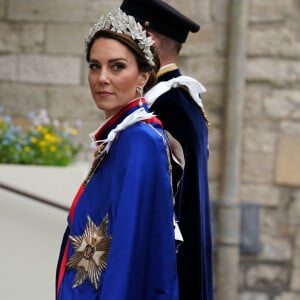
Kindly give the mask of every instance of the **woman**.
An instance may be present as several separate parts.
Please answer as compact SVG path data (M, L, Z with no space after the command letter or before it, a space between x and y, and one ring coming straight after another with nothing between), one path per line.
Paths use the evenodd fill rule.
M135 300L178 299L178 289L176 265L176 252L173 217L173 202L169 148L168 141L162 129L161 123L148 111L141 93L152 87L155 82L155 74L159 67L157 58L152 47L153 42L142 29L141 25L135 22L134 18L117 9L103 16L91 29L86 41L86 57L89 64L89 83L92 96L98 108L103 111L107 120L92 136L96 148L94 161L87 177L79 189L72 204L68 218L68 226L63 241L57 269L57 299L62 300L94 299L109 300Z

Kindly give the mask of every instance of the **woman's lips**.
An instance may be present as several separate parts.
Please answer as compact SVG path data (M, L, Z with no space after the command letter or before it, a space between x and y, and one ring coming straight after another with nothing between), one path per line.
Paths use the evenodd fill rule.
M97 94L103 97L112 95L112 93L110 92L104 91L100 91L95 94Z

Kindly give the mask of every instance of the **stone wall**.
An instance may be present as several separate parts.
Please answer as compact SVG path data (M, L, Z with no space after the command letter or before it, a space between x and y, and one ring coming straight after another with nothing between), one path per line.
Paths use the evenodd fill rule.
M240 254L240 300L292 300L300 298L300 165L299 161L300 135L300 4L299 0L249 0L246 72L246 96L243 114L243 125L240 182L240 202L259 206L260 227L259 234L260 246L258 253L251 255ZM38 108L46 108L52 117L72 121L80 118L83 123L79 137L86 147L80 158L89 158L89 142L88 133L94 130L103 120L102 114L97 111L89 92L86 76L87 68L84 58L83 36L88 30L90 24L97 20L100 14L119 5L120 1L80 0L0 0L0 104L8 114L19 117ZM210 128L210 155L209 170L212 201L217 202L220 196L220 181L222 177L222 138L224 134L224 120L226 81L227 46L228 14L230 7L230 0L169 0L168 2L201 24L201 33L191 35L184 46L180 61L183 73L193 76L203 83L208 91L204 96L204 104L212 124Z
M261 218L260 231L261 248L259 254L253 257L241 257L241 290L248 290L243 293L243 299L263 299L288 300L299 299L300 295L299 258L300 193L299 166L299 153L293 154L295 149L299 149L300 143L300 91L299 87L300 79L300 36L299 25L300 1L285 1L251 0L249 10L249 25L247 69L247 93L244 114L244 128L241 179L241 201L256 203L260 205ZM257 296L253 297L254 291Z

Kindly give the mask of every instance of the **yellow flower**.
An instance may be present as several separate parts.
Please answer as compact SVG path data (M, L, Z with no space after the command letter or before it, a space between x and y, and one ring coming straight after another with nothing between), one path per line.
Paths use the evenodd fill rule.
M57 147L52 145L53 146L49 146L51 147L49 148L51 152L56 152L57 151Z
M49 132L48 128L44 127L43 126L42 132L44 135L48 133Z
M57 137L55 135L48 133L47 132L44 136L45 140L50 142L53 143L57 142Z
M36 125L35 127L38 132L42 132L43 130L43 126L39 125Z
M25 151L23 152L28 152L26 153L30 152L31 148L28 146L24 146L23 150Z
M40 141L39 144L40 148L45 148L47 146L47 142L44 140Z
M75 136L76 135L78 134L78 130L74 128L72 128L71 131L71 135Z
M38 141L39 140L35 137L32 137L30 141L31 141L32 144L36 144Z

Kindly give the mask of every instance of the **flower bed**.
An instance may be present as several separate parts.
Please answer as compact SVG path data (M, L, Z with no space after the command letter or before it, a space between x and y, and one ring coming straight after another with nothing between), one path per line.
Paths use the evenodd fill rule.
M39 110L38 112L29 114L25 119L22 126L17 126L9 115L4 115L0 108L0 163L11 164L25 164L44 165L65 166L71 164L81 149L81 145L76 142L75 137L78 133L79 122L75 127L70 127L65 123L61 123L57 120L50 120L46 110Z

